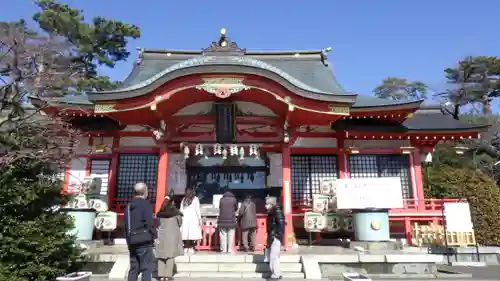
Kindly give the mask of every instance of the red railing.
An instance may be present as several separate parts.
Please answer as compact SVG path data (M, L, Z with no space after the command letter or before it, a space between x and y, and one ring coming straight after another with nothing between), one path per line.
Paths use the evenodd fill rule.
M202 238L197 244L197 250L205 251L206 250L215 250L219 249L219 234L217 226L215 223L207 223L202 226ZM263 250L265 247L267 235L266 217L259 215L257 217L256 242L256 250ZM232 251L236 251L239 248L241 239L241 233L240 229L237 229L235 237L235 241L232 242L233 247Z
M442 212L444 203L453 202L459 202L464 200L462 199L424 199L420 200L410 199L405 199L403 202L403 208L391 209L389 213L397 215L408 213L413 215L420 214L424 215L433 214L440 217ZM308 199L303 200L292 200L292 207L296 213L301 213L312 209L312 200Z
M405 199L403 202L403 208L399 209L391 209L389 213L391 215L402 215L407 214L413 216L433 216L442 217L443 207L444 203L459 202L463 200L459 199L425 199L421 200L409 199Z
M211 250L218 249L219 247L219 237L216 225L203 225L202 228L202 240L197 241L197 245L196 249L199 250Z

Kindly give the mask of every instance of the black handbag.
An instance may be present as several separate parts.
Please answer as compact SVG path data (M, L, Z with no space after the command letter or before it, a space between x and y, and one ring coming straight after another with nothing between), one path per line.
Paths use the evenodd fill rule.
M130 204L127 208L128 214L128 231L127 229L128 235L128 241L129 245L142 245L150 243L152 243L152 236L149 230L146 225L144 225L144 229L142 230L132 232L131 229L130 217L131 215L130 208Z

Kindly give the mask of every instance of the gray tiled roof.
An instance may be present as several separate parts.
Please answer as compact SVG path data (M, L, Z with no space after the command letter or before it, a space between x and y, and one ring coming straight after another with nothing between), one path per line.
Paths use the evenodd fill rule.
M427 132L434 131L480 131L485 130L490 126L486 124L469 124L455 119L451 116L447 114L443 114L439 106L424 106L415 112L413 116L406 119L402 124L394 124L389 122L385 123L383 121L372 119L348 119L336 121L333 125L334 128L356 131L375 132L414 132L423 131Z
M370 96L358 95L355 102L352 107L355 108L377 107L390 106L401 105L411 103L420 103L423 101L413 101L395 100L383 99L375 97Z
M415 112L414 116L405 120L403 124L408 130L415 131L431 131L454 130L460 131L463 130L470 130L482 128L486 129L490 126L487 124L471 124L454 119L450 114L444 114L439 106L425 106Z
M276 68L279 72L290 76L292 80L296 80L298 84L302 84L306 88L334 95L354 95L351 93L347 93L340 85L335 78L331 69L323 64L319 57L313 58L305 57L307 58L294 57L290 55L282 56L274 54L270 56L261 54L253 56L251 52L244 56L234 58L246 59L250 63L257 66L261 62L268 65L264 67ZM155 76L169 69L175 69L179 65L189 60L196 60L202 58L201 54L180 57L176 55L167 56L167 52L155 53L145 51L143 55L140 65L135 65L131 73L117 90L125 90L128 88L144 84Z
M203 56L202 52L190 51L142 50L139 62L135 64L131 72L119 88L112 91L90 93L90 100L99 100L116 99L136 96L130 92L136 91L147 92L145 88L150 86L170 73L180 69L195 68L199 66L209 66L216 72L221 71L222 66L248 66L270 71L291 83L296 87L313 94L305 94L306 97L325 101L334 101L327 97L350 97L346 100L337 101L350 103L356 98L353 108L372 107L379 107L408 104L416 102L394 101L365 96L360 96L345 91L336 79L331 69L327 65L321 51L305 51L301 56L294 55L301 52L247 52L243 55L237 56ZM120 94L126 92L130 94L124 95Z

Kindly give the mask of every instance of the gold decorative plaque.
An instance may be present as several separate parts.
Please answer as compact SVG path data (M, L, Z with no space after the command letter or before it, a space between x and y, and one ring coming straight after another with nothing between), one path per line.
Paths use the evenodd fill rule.
M114 109L114 105L116 104L95 104L94 108L94 112L97 113L104 113L117 111Z
M250 87L243 84L243 78L221 77L216 78L202 78L203 84L196 86L196 89L203 90L210 93L214 94L217 98L227 98L236 93L246 90L250 89Z
M348 115L350 114L350 110L349 107L345 106L340 106L330 105L329 108L331 113L346 115Z

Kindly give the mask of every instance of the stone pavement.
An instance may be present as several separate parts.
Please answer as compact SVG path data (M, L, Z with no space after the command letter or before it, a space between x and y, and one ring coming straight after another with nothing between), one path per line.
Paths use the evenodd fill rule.
M438 269L446 270L454 272L458 272L468 274L472 274L472 278L475 280L479 279L500 280L500 265L494 265L483 267L476 267L458 266L438 265Z
M466 279L462 278L442 279L431 278L427 279L400 278L396 279L391 278L389 279L383 279L373 278L373 280L382 281L427 281L431 280L442 281L484 281L499 280L497 279L482 279L470 278ZM236 280L233 278L175 278L175 281L194 281L198 280L209 281L225 281ZM90 281L116 281L116 279L111 279L99 277L92 277ZM238 281L257 281L264 280L256 278L254 279L238 279ZM291 281L304 280L306 279L282 279L282 281ZM324 279L324 281L342 281L339 277L338 279Z

